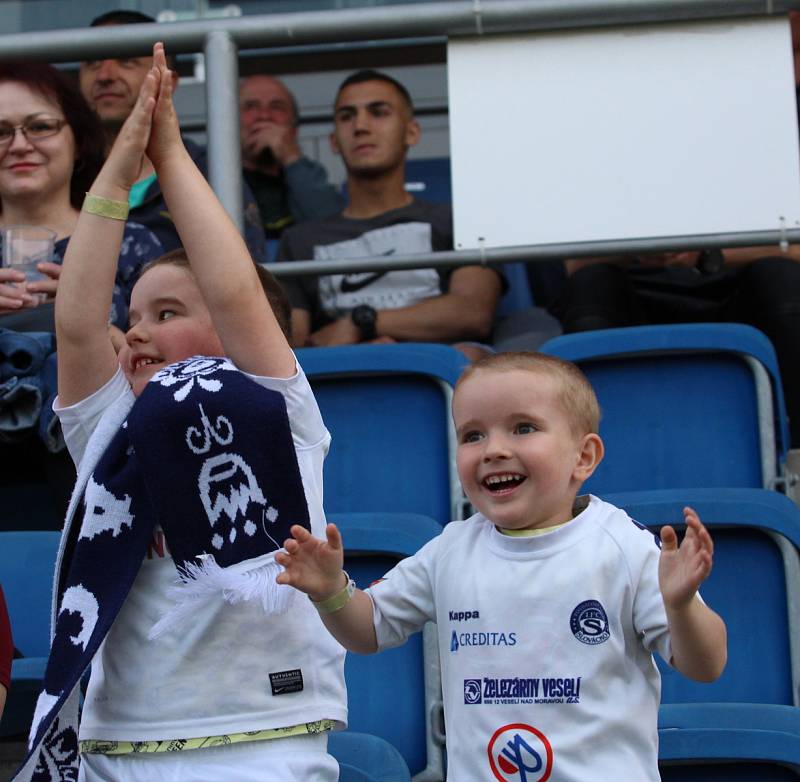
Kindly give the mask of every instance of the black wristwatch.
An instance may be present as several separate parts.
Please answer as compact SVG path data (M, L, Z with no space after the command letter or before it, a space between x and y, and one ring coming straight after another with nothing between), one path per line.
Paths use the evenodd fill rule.
M377 311L371 306L366 304L362 304L355 307L351 312L351 319L355 326L359 329L362 341L369 341L375 339L377 335L376 330L376 325Z

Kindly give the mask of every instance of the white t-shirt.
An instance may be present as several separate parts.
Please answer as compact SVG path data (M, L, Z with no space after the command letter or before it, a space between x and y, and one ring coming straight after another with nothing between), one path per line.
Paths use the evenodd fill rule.
M540 537L506 537L480 514L448 526L414 556L404 560L370 589L379 648L397 646L429 619L438 623L450 779L460 782L493 779L560 782L619 779L657 782L657 718L661 679L650 651L656 650L668 661L671 655L666 618L657 575L659 548L653 535L630 519L625 512L592 496L587 507L566 525Z
M192 624L151 641L146 638L153 625L172 604L165 592L178 576L162 532L157 527L129 595L94 660L80 727L80 738L130 741L190 738L277 728L323 719L346 723L347 713L343 670L344 650L325 629L309 600L297 592L286 615L267 615L258 601L231 605L221 600L198 611ZM300 368L289 380L248 376L263 386L284 394L313 533L324 538L325 521L322 504L322 465L331 440L306 377ZM132 404L132 391L121 370L104 387L75 405L61 409L54 403L72 459L79 466L90 438L104 416L120 404Z

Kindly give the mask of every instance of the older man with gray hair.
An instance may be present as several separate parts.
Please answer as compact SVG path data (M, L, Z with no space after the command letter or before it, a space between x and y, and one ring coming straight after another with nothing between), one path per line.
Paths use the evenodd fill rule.
M287 226L307 220L323 218L338 213L344 206L343 199L335 187L328 182L326 170L319 164L303 156L298 141L299 114L295 98L281 81L267 75L252 75L241 82L239 96L242 157L244 178L255 195L267 239L277 239Z

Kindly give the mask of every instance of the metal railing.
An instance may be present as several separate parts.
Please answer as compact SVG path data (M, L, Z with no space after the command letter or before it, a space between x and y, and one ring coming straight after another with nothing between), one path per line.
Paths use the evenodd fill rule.
M163 40L170 54L203 51L206 59L206 99L210 181L221 202L242 228L241 171L238 119L238 50L245 49L439 36L450 37L501 33L759 16L781 15L800 7L800 0L456 0L418 4L291 13L173 23L145 24L0 35L0 60L25 59L59 62L147 55L154 41ZM502 248L483 251L458 251L392 258L392 268L411 268L515 261L713 247L725 247L800 242L800 228L784 231L655 238ZM305 274L331 270L356 272L386 267L386 258L349 261L296 263L279 274Z

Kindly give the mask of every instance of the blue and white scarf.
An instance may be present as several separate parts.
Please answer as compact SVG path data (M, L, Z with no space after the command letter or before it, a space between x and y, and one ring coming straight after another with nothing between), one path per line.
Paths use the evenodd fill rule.
M273 559L293 524L311 527L284 398L249 379L225 359L196 357L168 366L153 377L129 411L121 411L119 427L82 488L79 481L67 518L55 581L56 598L52 648L31 729L28 756L14 779L35 782L76 782L78 774L78 684L117 615L138 572L155 524L161 525L179 574L172 595L176 604L151 630L151 639L176 628L193 615L200 602L221 595L230 603L258 599L269 613L286 612L294 590L274 583L280 567Z

